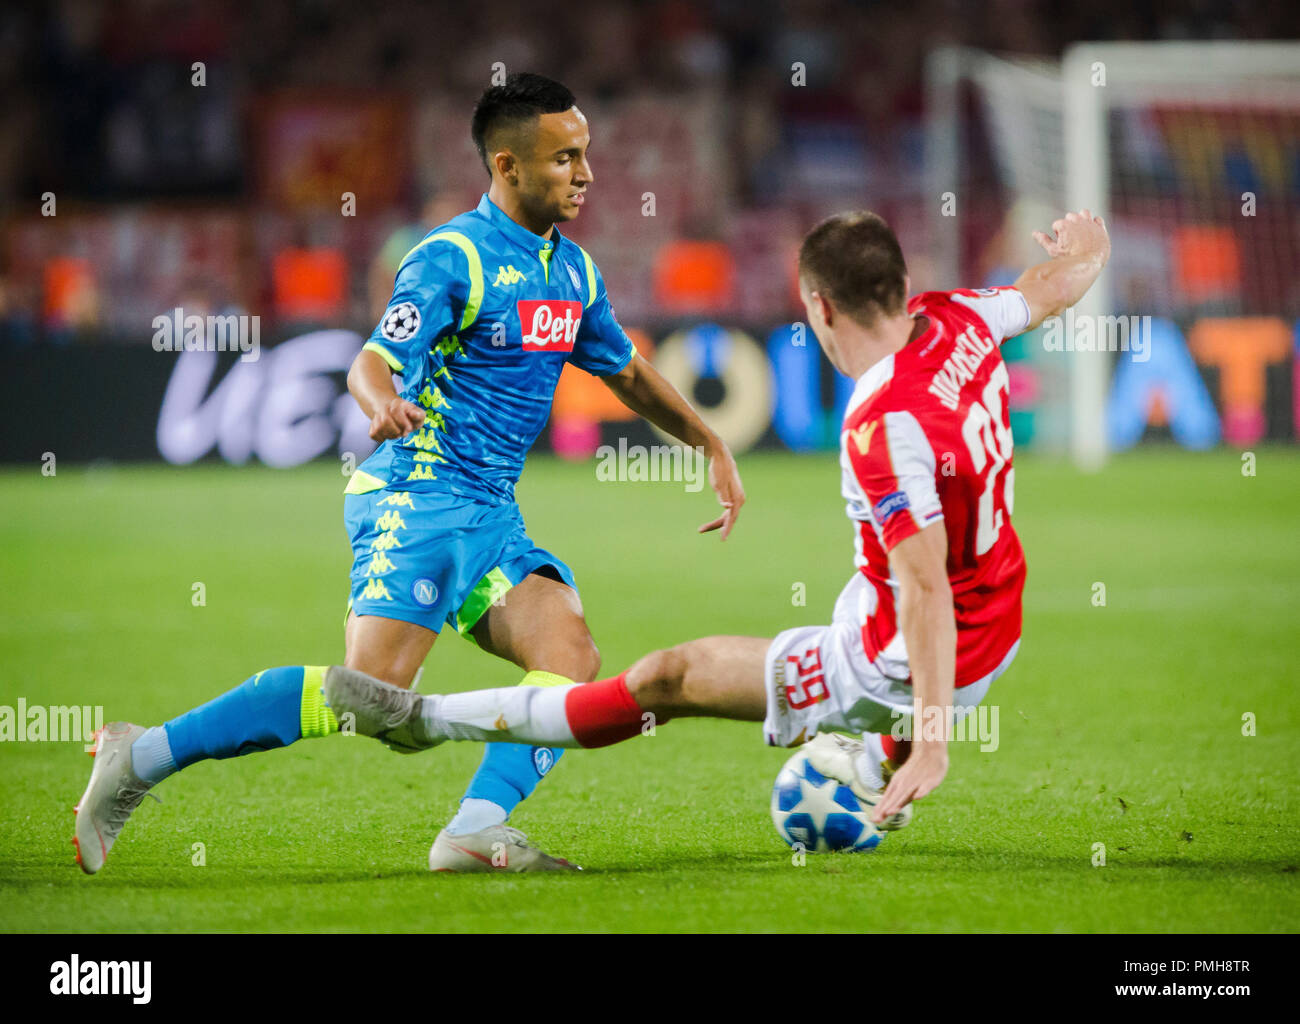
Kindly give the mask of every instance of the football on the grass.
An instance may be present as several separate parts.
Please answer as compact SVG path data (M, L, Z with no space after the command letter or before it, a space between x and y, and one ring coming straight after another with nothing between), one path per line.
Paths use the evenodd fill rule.
M801 748L784 765L774 783L771 799L771 815L778 834L792 847L808 852L853 852L874 849L884 836L869 819L870 808L856 797L849 786L818 772L809 762L806 751Z

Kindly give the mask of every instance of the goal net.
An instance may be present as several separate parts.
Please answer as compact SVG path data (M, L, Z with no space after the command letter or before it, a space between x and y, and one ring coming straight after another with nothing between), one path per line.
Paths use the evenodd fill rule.
M1114 250L1107 271L1052 338L1041 331L1021 346L1031 381L1033 443L1070 452L1083 468L1100 467L1110 447L1132 441L1130 426L1167 425L1170 409L1143 408L1141 424L1127 426L1106 412L1126 360L1150 360L1152 335L1179 339L1155 350L1162 359L1184 349L1215 383L1218 416L1204 393L1200 424L1186 412L1193 400L1184 399L1171 429L1175 438L1193 446L1223 439L1240 444L1295 431L1292 394L1265 382L1280 383L1279 366L1291 357L1300 291L1300 43L1078 43L1058 61L1016 58L951 47L931 53L927 69L928 171L935 210L931 236L941 286L1002 283L1017 270L1044 257L1029 235L1068 210L1088 207L1106 218Z

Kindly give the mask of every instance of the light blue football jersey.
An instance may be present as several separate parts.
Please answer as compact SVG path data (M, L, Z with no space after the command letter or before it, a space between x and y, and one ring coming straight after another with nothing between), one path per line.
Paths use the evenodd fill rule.
M411 491L446 491L493 501L511 501L527 452L546 423L563 365L569 361L593 375L606 376L620 372L636 354L632 342L616 320L598 269L585 250L555 230L548 241L513 221L485 195L477 207L434 229L402 259L389 306L365 347L379 354L403 380L399 394L427 411L423 427L404 438L383 442L353 475L347 491L358 494L384 486Z

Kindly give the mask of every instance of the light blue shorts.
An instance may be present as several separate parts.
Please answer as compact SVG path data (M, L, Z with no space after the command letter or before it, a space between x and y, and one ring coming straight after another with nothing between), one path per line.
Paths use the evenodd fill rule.
M550 566L559 580L576 589L570 568L552 554L536 546L528 536L518 505L511 503L494 504L451 493L405 491L389 487L362 494L345 494L344 518L354 555L350 576L350 606L357 615L374 615L416 623L438 633L444 621L466 636L492 604L531 573Z

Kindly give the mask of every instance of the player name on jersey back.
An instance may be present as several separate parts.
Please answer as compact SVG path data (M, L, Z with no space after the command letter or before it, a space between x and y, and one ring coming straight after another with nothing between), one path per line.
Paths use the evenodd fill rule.
M998 344L988 335L980 333L973 324L959 335L953 350L940 368L933 375L927 392L934 395L949 409L955 411L960 403L960 389L975 378L986 356L998 349Z

